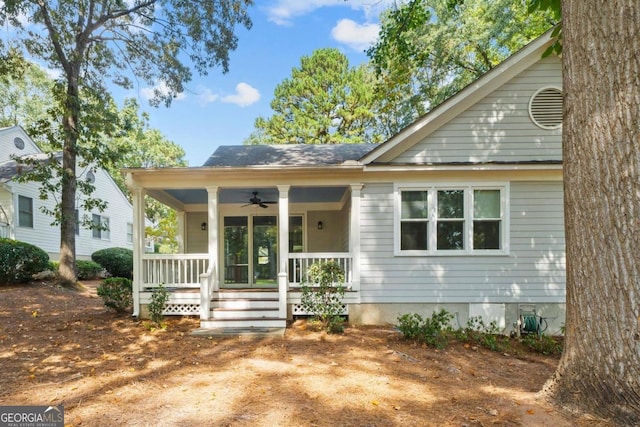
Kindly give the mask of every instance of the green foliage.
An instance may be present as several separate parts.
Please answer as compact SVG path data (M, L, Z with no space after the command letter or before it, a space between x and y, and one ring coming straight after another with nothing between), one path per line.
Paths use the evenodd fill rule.
M98 287L97 290L98 295L103 299L105 306L119 312L125 312L127 308L133 304L132 291L132 282L130 279L121 277L113 277L105 279Z
M62 72L50 91L55 103L48 109L48 120L39 121L33 136L45 138L54 150L62 151L62 161L41 162L31 165L39 171L29 177L43 183L41 197L59 197L59 203L52 213L61 230L61 264L59 269L60 281L75 282L75 234L77 200L81 200L84 212L104 209L103 200L91 197L92 185L76 176L76 166L105 167L121 154L110 147L108 137L118 132L118 120L108 88L110 82L129 90L141 81L156 87L159 81L163 83L162 89L155 90L151 105L170 104L192 78L192 69L205 76L210 68L220 66L225 73L229 68L229 52L237 48L238 40L234 33L236 26L252 27L248 12L252 0L221 0L213 2L194 2L179 0L142 2L111 2L103 7L88 7L86 2L32 2L20 1L0 2L0 24L12 33L11 41L18 58L26 56ZM7 74L15 73L15 61L9 61L1 66ZM86 197L78 199L77 190Z
M47 253L36 246L23 242L4 238L0 238L0 283L6 284L27 282L31 280L34 274L47 270L49 266L49 257Z
M424 318L420 315L416 313L405 314L398 317L398 329L402 334L405 339L420 342L434 348L445 348L452 330L450 323L454 316L443 309L438 312L434 311L430 318Z
M169 293L162 284L153 290L150 303L148 304L148 308L151 320L157 324L161 324L163 320L163 312L169 299Z
M92 260L100 265L113 277L125 277L132 280L133 274L133 251L126 248L115 248L108 248L96 251L91 256Z
M376 96L382 104L379 116L379 125L387 135L393 135L421 115L427 112L497 65L510 55L547 30L558 22L553 13L547 10L530 11L525 2L515 2L511 0L480 0L469 2L442 0L409 0L386 12L381 18L382 25L377 43L367 51L380 81Z
M345 293L344 280L344 272L338 263L334 261L328 261L326 262L317 262L312 264L307 271L307 280L302 285L302 293L301 302L303 310L313 315L314 319L319 321L324 329L331 333L341 333L343 330L343 321L341 317L343 310L343 298Z
M455 336L463 342L470 343L495 351L502 351L508 347L508 338L500 334L500 330L494 320L488 325L485 324L481 316L476 317L472 317L468 319L466 327L460 329L455 332Z
M13 73L7 74L0 72L0 93L4 93L0 100L0 127L19 125L23 127L30 135L34 135L34 139L42 149L47 149L47 139L38 138L33 131L41 121L50 119L47 111L53 103L52 90L54 82L46 73L44 69L29 61L22 59L12 69ZM9 51L9 55L19 55L13 49Z
M524 346L533 351L546 355L558 355L562 353L563 349L562 340L548 335L540 334L542 335L532 334L521 336L521 341Z
M350 67L346 56L338 50L333 48L316 49L310 56L302 56L300 67L292 70L291 77L286 79L276 86L271 106L274 113L269 119L259 117L255 122L255 131L245 143L252 144L326 144L376 142L381 141L381 136L371 132L375 123L374 98L374 86L375 76L367 66Z
M118 112L119 124L119 132L110 139L113 149L120 153L115 161L107 165L107 169L124 194L130 194L124 180L124 176L119 172L123 168L135 168L187 166L184 149L178 145L168 140L157 130L149 127L149 114L139 112L139 106L135 99L125 99L124 107ZM177 242L176 238L177 222L175 211L154 199L147 196L145 200L145 215L154 225L147 228L147 235L154 237L162 244L165 249L164 253L172 253L177 251Z
M78 278L82 280L91 280L97 278L103 269L101 265L93 261L83 260L77 260L76 265Z

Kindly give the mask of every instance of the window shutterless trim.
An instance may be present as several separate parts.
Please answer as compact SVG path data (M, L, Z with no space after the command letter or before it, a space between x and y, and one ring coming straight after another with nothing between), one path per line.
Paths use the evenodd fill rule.
M509 201L510 187L509 182L453 183L434 184L416 183L394 184L394 256L401 256L502 256L509 255L510 227L509 221L510 215ZM464 249L458 250L437 249L437 194L438 190L464 190L464 217L457 220L464 221L463 236ZM402 219L402 191L428 191L428 213L427 250L401 250L401 235L400 224L408 219ZM474 221L500 221L500 249L473 249ZM500 190L500 218L475 218L473 204L474 190ZM449 221L454 219L443 218L443 221Z

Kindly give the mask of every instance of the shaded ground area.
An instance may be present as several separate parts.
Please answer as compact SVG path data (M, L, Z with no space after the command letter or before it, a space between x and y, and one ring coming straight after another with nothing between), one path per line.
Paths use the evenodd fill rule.
M574 418L556 411L535 396L557 365L557 358L517 352L497 353L459 344L440 351L405 342L389 326L348 328L344 335L329 335L308 330L304 321L293 324L282 338L233 338L215 339L190 335L199 325L195 318L169 319L167 330L151 330L147 324L108 311L94 292L96 283L86 283L83 291L72 291L41 283L19 286L0 286L0 405L64 405L66 425L81 426L514 426L606 426L610 424L587 417Z

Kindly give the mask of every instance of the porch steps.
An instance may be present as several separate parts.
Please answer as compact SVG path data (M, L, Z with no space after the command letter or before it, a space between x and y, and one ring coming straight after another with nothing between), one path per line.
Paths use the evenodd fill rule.
M200 322L202 329L212 329L229 330L233 335L237 335L237 330L259 333L273 328L277 329L286 327L286 319L279 319L279 306L278 291L270 289L226 289L219 292L216 298L212 300L209 318Z

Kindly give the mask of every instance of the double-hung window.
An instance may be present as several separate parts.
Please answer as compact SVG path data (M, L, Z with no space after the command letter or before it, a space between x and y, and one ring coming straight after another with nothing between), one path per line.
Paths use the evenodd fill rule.
M18 225L21 227L34 228L34 223L33 199L29 197L18 195Z
M396 191L399 202L396 208L397 227L396 232L396 253L402 255L503 254L507 252L507 183L497 185L468 185L419 187L415 186L397 187Z
M110 240L109 222L109 218L107 217L96 214L92 214L92 234L93 238L105 240Z

